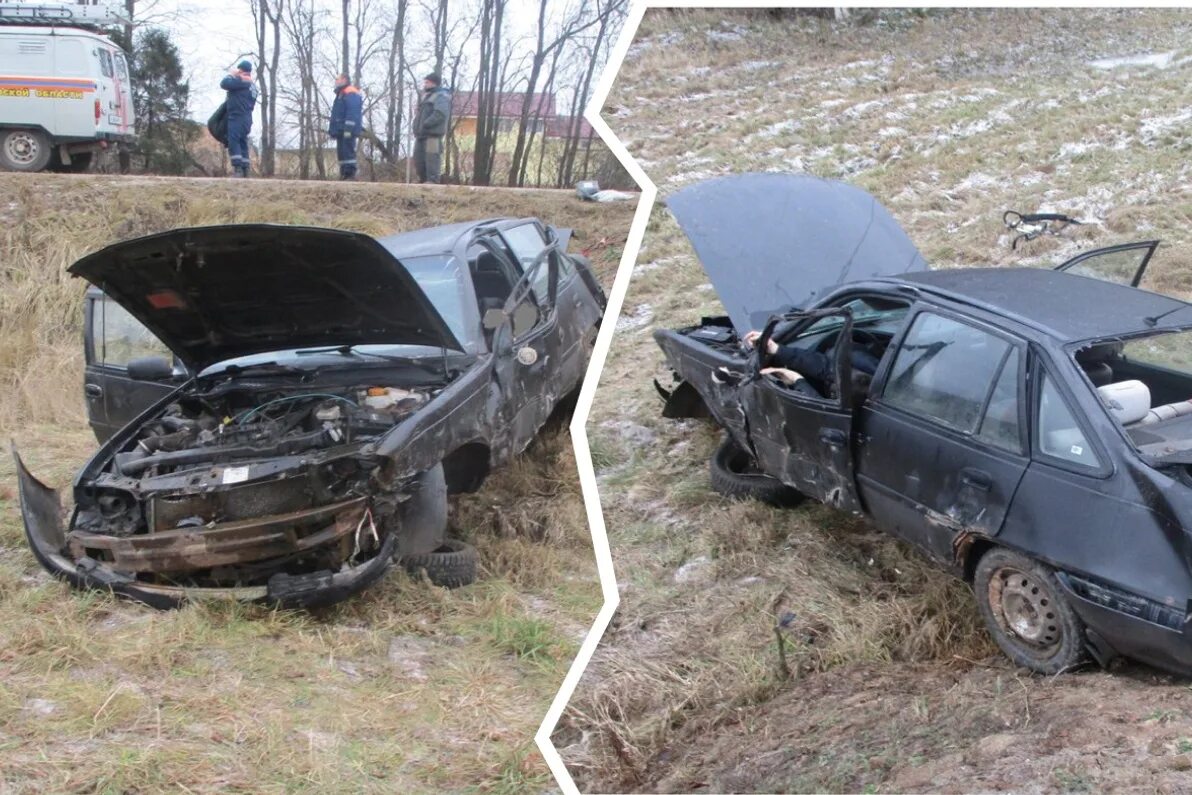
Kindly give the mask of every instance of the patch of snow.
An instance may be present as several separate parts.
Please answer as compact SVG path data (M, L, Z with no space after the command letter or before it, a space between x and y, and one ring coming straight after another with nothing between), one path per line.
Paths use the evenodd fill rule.
M898 127L893 126L881 128L878 132L878 136L882 138L899 137L904 137L908 135L908 133L905 129Z
M1151 67L1159 69L1165 69L1172 65L1176 55L1175 51L1158 53L1148 53L1125 56L1114 57L1089 61L1088 65L1094 68L1102 70L1110 70L1125 67Z
M1192 119L1192 106L1174 114L1150 117L1142 120L1139 130L1139 138L1144 145L1153 145L1158 138L1177 129L1186 128L1187 123Z
M712 561L706 556L699 556L681 565L676 571L673 577L674 583L688 583L706 579Z
M773 67L778 67L782 65L780 62L772 61L752 60L754 61L747 61L740 64L740 68L746 71L758 71Z
M621 317L616 321L616 331L621 332L640 328L651 322L653 318L653 313L652 306L648 304L640 304L629 314L622 313Z

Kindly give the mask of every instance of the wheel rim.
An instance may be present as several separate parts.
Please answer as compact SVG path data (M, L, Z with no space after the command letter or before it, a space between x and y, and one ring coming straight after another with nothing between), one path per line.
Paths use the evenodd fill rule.
M5 140L4 147L5 155L10 162L22 165L29 165L35 162L39 155L40 146L36 137L30 133L22 131L17 131L8 135Z
M995 619L1004 633L1011 638L1021 642L1034 652L1051 652L1058 648L1062 640L1063 632L1053 593L1044 581L1034 574L1012 567L1002 567L995 571L989 583L989 602Z

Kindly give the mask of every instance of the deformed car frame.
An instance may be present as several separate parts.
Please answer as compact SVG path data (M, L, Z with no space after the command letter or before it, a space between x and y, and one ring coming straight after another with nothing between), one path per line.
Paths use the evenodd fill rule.
M567 235L534 219L490 219L421 230L381 239L333 229L268 225L235 225L176 230L111 245L76 262L69 272L87 279L84 394L92 427L102 445L73 481L74 512L64 527L59 495L30 474L15 451L22 513L31 549L43 567L76 586L106 589L163 609L193 598L222 598L309 607L335 603L375 583L396 562L456 555L446 538L448 494L478 490L490 470L523 450L580 385L606 300L587 260L566 252Z
M1038 672L1057 673L1092 657L1103 664L1120 655L1186 674L1192 671L1192 382L1192 303L1139 288L1157 240L1088 251L1052 270L1020 267L931 270L894 218L869 194L849 185L801 175L738 175L704 182L678 192L668 202L730 315L653 333L673 373L673 384L657 383L668 417L710 416L727 434L712 463L714 485L727 494L751 494L779 503L811 498L866 517L972 585L985 624L1007 657ZM819 383L770 369L776 359L825 364Z

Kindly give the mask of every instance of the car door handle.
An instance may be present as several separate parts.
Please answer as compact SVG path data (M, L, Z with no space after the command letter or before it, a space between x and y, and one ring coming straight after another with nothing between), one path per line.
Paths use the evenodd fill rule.
M963 486L980 491L987 492L992 488L992 479L990 475L984 471L972 468L963 468L960 474L960 481Z
M820 431L819 438L822 442L830 446L843 446L847 440L847 436L845 432L839 429L833 428L828 428Z
M86 383L84 389L86 397L99 399L103 394L102 386L101 388L98 384L90 383Z

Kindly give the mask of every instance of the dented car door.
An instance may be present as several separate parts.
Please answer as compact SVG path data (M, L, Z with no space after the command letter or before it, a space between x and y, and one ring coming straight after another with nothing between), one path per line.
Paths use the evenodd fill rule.
M825 321L833 325L836 340L828 354L834 361L836 383L826 395L805 386L795 388L770 375L759 373L766 363L764 359L758 362L758 374L741 388L741 402L749 422L749 438L761 469L808 496L847 511L861 511L853 473L852 433L853 415L850 391L852 314L846 308L790 313L783 316L780 321L799 324ZM757 343L760 350L766 343L780 318L773 318Z
M868 511L880 525L922 548L933 558L948 565L954 561L953 547L966 534L997 535L1028 464L1025 406L1027 347L1021 340L970 319L931 307L914 315L874 383L871 398L859 411L857 479Z
M545 257L539 259L522 277L513 289L503 311L503 318L495 331L492 342L494 375L505 398L498 411L499 426L509 440L509 454L518 453L526 447L549 416L560 396L556 394L559 352L558 317L550 297L553 291L553 279L557 272ZM541 269L547 272L547 279L537 287L546 290L546 296L538 296L535 289L535 277ZM505 257L504 253L494 247L497 256Z

